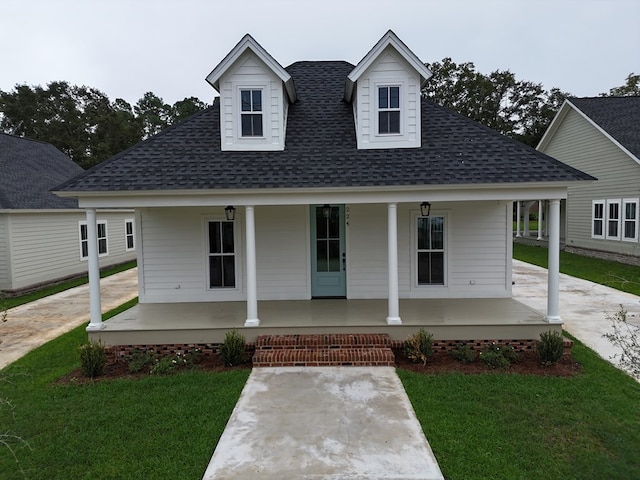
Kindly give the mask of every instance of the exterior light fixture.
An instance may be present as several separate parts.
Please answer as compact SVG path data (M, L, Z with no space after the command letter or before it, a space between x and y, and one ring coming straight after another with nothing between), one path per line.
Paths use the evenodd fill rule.
M331 208L329 204L324 204L322 207L322 211L324 219L329 219L331 211Z
M429 217L430 214L431 204L430 202L423 202L420 204L421 214L421 215L425 217Z
M228 206L225 208L225 212L226 218L228 221L233 221L235 220L235 216L236 210L234 206Z

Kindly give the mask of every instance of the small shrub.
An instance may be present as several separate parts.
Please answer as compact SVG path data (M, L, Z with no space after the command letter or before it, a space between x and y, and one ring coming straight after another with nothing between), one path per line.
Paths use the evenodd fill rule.
M87 377L93 378L102 374L106 363L106 351L104 346L101 342L89 341L79 347L79 351L81 367L83 374Z
M546 367L556 364L561 359L564 352L564 343L562 335L558 332L549 330L551 331L544 332L540 334L540 339L536 344L536 351L537 355L540 360L542 365Z
M426 365L428 357L432 355L432 334L427 332L422 327L420 330L412 335L410 335L404 343L405 353L409 359L410 359L415 363L422 361L423 365Z
M171 356L166 356L162 357L156 357L155 362L151 367L149 372L153 375L165 375L170 373L178 367L176 360Z
M504 369L509 367L511 363L517 361L519 357L518 353L509 345L500 345L493 343L488 346L480 353L479 358L485 365L492 369Z
M464 344L458 344L455 349L450 351L449 354L455 359L465 364L469 364L475 362L478 356L476 351L472 349L470 345Z
M220 346L220 351L223 361L226 366L230 366L239 365L244 362L245 356L245 346L246 342L244 336L235 330L231 330L226 333L223 343Z
M155 364L156 356L153 351L146 350L142 350L134 349L129 355L127 360L128 370L132 373L137 373L150 368Z

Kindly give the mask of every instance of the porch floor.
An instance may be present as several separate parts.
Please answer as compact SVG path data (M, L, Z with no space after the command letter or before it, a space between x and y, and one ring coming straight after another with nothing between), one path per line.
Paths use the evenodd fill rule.
M549 325L541 313L513 299L400 299L401 325L388 325L386 321L388 304L386 299L374 300L322 299L291 301L258 301L259 327L243 327L246 316L246 302L139 304L105 322L101 330L89 332L91 339L101 339L106 345L220 343L228 330L235 329L242 333L249 342L253 342L258 335L326 333L387 333L395 340L402 340L422 326L434 335L434 339L461 340L484 339L527 339L538 338L541 332L551 329L560 330L561 325Z

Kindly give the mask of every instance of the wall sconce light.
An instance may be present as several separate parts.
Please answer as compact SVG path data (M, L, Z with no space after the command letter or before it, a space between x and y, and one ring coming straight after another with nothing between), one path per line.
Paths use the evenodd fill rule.
M236 210L234 206L228 206L225 208L225 212L226 218L228 221L234 221L235 219L235 214Z
M430 214L431 204L430 202L423 202L420 204L421 214L421 215L425 217L429 217Z
M322 211L324 219L329 219L331 211L331 208L329 204L324 204L322 207Z

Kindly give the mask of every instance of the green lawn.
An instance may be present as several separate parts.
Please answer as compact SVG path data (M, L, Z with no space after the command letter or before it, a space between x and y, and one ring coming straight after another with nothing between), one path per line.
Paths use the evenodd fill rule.
M513 375L501 373L470 376L459 374L425 375L399 370L399 374L444 475L447 480L524 479L566 480L591 479L626 480L640 477L640 384L602 360L591 350L577 342L573 349L574 356L583 366L583 373L573 378L561 378Z
M567 252L560 251L560 272L587 280L640 296L640 267L611 261L587 257ZM547 268L548 251L545 247L529 246L514 242L513 247L513 258Z

